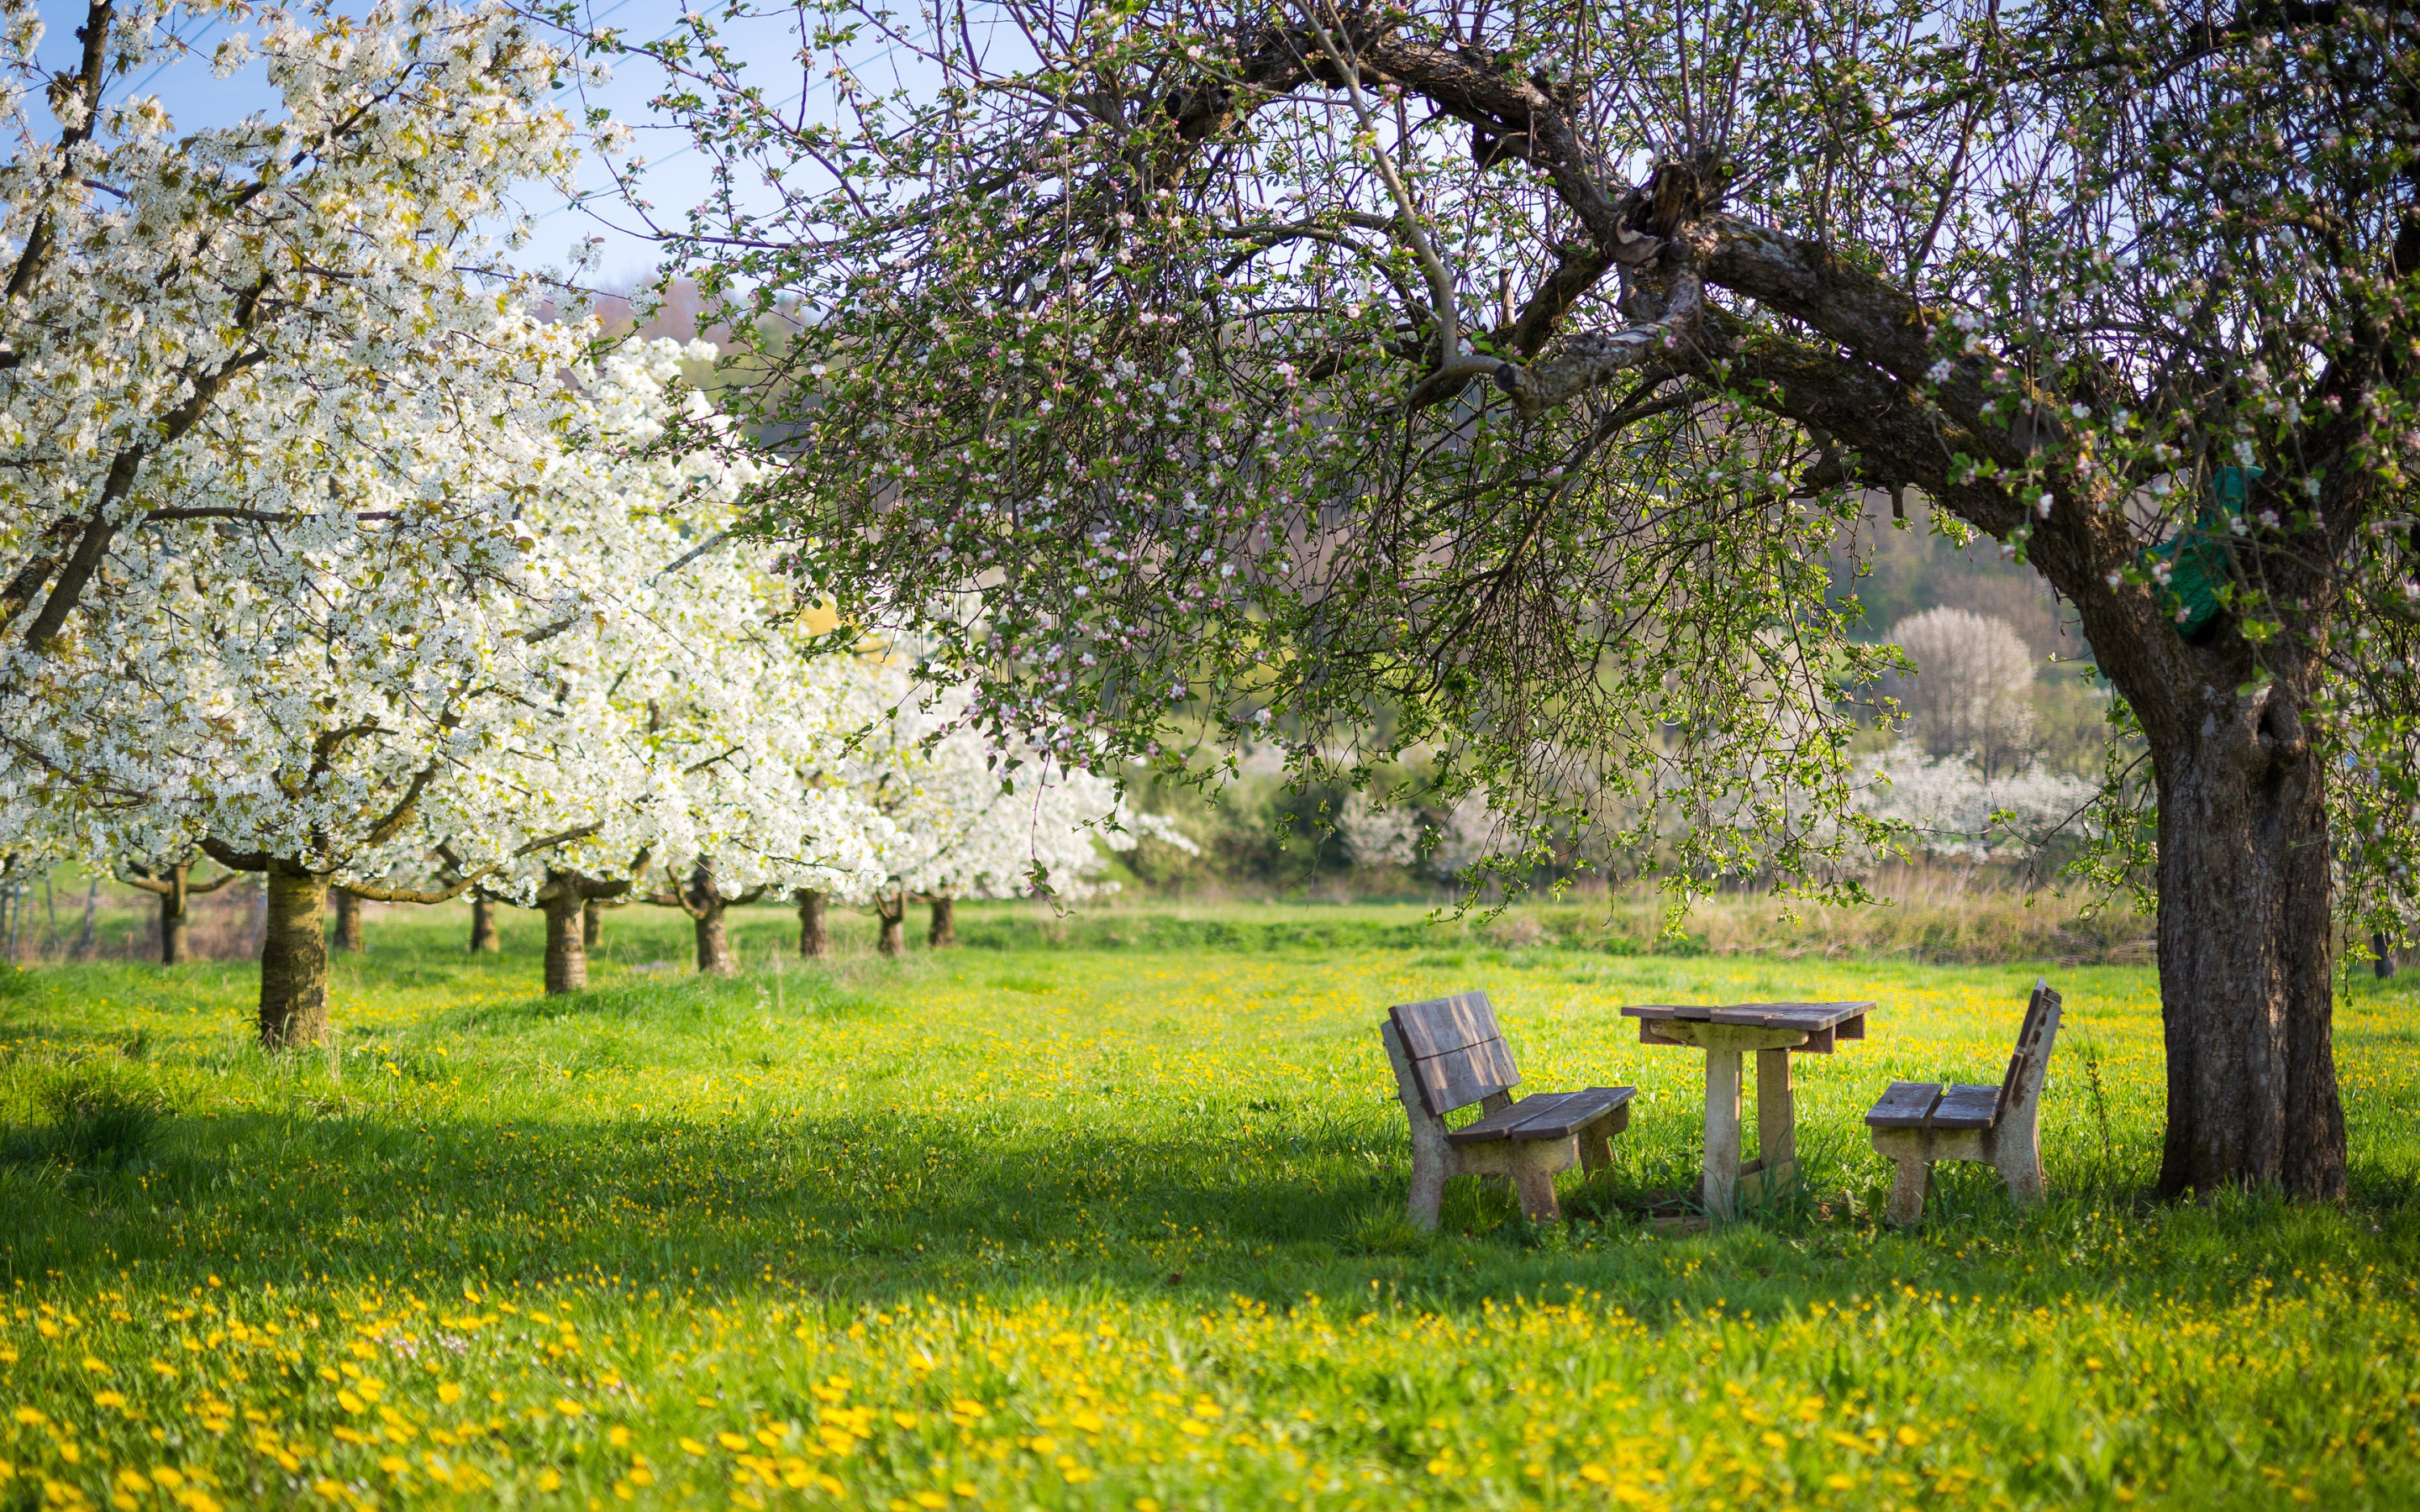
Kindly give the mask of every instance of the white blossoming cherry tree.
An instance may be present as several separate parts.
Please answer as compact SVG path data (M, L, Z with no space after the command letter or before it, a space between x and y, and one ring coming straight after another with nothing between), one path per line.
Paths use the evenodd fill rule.
M269 896L260 1033L272 1045L317 1038L326 1014L320 912L329 877L367 868L432 821L475 829L474 771L490 749L528 738L528 687L545 670L544 641L580 626L575 592L552 581L522 517L597 427L562 375L586 363L593 323L534 317L542 291L507 272L482 224L511 225L516 185L569 178L578 126L551 100L565 64L504 10L431 5L272 8L102 0L85 8L78 68L54 79L36 55L41 23L30 6L8 5L0 54L10 155L0 179L8 298L0 310L0 540L13 559L0 594L0 731L9 799L140 817L139 862L171 866L196 845L227 866L264 873ZM107 98L114 85L188 58L186 36L224 21L250 28L219 44L219 68L261 62L277 103L230 126L178 131L155 97ZM582 818L549 836L542 805L523 804L487 865L586 828Z
M1855 607L1827 597L1825 559L1869 487L1920 496L1946 528L2021 554L2074 604L2099 665L2149 744L2152 780L2116 787L2122 866L2156 885L2168 1071L2164 1192L2248 1183L2324 1198L2345 1189L2346 1143L2331 1032L2331 928L2409 907L2420 829L2420 593L2412 535L2420 415L2420 15L2396 6L1722 0L1694 8L1307 0L979 3L946 26L898 25L876 0L816 0L794 17L820 115L750 79L747 8L701 12L653 54L729 192L674 231L690 273L749 341L750 431L788 461L772 487L810 582L855 614L922 609L985 720L1084 748L1149 753L1192 720L1274 709L1304 733L1300 751L1440 749L1449 789L1483 786L1520 836L1558 823L1658 859L1683 891L1742 874L1802 877L1873 835L1855 820L1849 699L1885 661L1847 640ZM779 300L814 314L803 331L748 318ZM877 89L857 71L875 36L894 52Z
M712 435L719 422L701 395L678 383L679 365L711 349L654 341L608 358L578 387L583 423L520 522L532 545L526 573L554 596L531 600L537 661L521 682L520 721L463 768L458 781L478 799L431 824L393 863L413 885L344 884L359 895L428 901L476 889L545 913L547 992L578 992L588 982L588 927L598 907L641 899L683 906L696 921L700 971L725 975L735 969L723 914L731 904L776 888L867 887L885 822L844 789L813 779L841 760L847 658L828 656L795 610L788 579L771 570L768 548L739 533L738 500L756 471L689 443L689 432ZM535 825L554 843L513 842Z
M905 949L905 913L909 901L922 898L931 908L926 943L935 949L954 944L954 904L963 899L1046 896L1075 901L1103 891L1101 848L1130 850L1144 830L1190 851L1193 842L1163 816L1131 814L1117 783L1023 742L997 747L970 717L966 692L917 680L895 650L889 656L878 650L860 661L852 693L862 722L845 770L852 789L889 822L891 832L876 848L880 885L859 892L877 913L879 952L896 957Z
M711 539L651 579L653 609L628 622L631 634L610 637L613 698L664 778L649 800L654 872L643 901L682 910L694 924L695 967L701 975L730 976L739 968L728 938L727 910L773 895L864 894L881 880L878 855L895 840L892 823L853 789L830 778L845 763L861 663L811 632L764 544L733 532L741 521L727 490L720 512L684 511L684 528Z
M376 475L350 480L361 497L403 505L392 488L442 478L457 501L497 494L469 518L494 521L497 530L365 528L309 535L248 518L209 526L209 550L163 553L152 589L83 629L75 653L97 671L71 711L79 729L107 733L108 767L77 768L64 749L46 771L63 806L103 780L131 796L111 846L129 855L174 856L195 845L226 868L263 874L268 899L259 1027L266 1044L306 1043L325 1031L324 903L332 883L361 898L423 903L523 884L518 872L543 866L538 899L555 875L596 875L650 844L666 759L595 677L613 648L653 636L661 595L629 589L632 563L669 561L680 539L679 503L713 484L649 453L675 401L663 384L685 354L668 342L595 366L581 360L576 336L508 305L475 344L490 364L506 353L547 365L499 393L475 390L472 352L451 370L442 398L488 400L479 413L499 417L462 436L423 416L411 473L384 490ZM240 472L193 473L178 496L194 508L266 515Z

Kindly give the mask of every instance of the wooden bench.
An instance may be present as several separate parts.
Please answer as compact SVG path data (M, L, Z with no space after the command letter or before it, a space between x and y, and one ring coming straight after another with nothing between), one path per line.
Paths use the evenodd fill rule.
M1408 1214L1422 1229L1435 1228L1444 1183L1456 1175L1493 1175L1511 1179L1527 1218L1539 1223L1560 1220L1553 1177L1578 1165L1591 1173L1610 1165L1610 1136L1626 1129L1633 1088L1595 1088L1575 1092L1533 1095L1514 1103L1509 1091L1522 1081L1484 993L1473 992L1435 1000L1393 1006L1380 1027L1409 1121L1414 1153ZM1477 1103L1483 1117L1463 1128L1448 1130L1445 1116Z
M1916 1224L1921 1217L1935 1161L1979 1161L1998 1169L2013 1199L2022 1205L2037 1204L2044 1197L2038 1133L2040 1098L2060 1019L2060 996L2039 979L2003 1081L1996 1087L1894 1082L1866 1117L1875 1149L1897 1164L1886 1216L1895 1224Z

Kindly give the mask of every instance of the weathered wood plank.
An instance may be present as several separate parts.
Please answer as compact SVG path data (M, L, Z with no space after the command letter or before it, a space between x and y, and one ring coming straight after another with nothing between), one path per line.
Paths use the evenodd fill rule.
M1620 1010L1623 1015L1644 1020L1696 1022L1812 1030L1828 1028L1854 1019L1861 1019L1874 1009L1872 1001L1826 1003L1759 1003L1726 1005L1628 1005Z
M1894 1082L1866 1117L1866 1123L1872 1128L1923 1128L1942 1091L1941 1085Z
M1438 999L1395 1005L1388 1011L1407 1051L1416 1060L1440 1056L1502 1038L1501 1030L1484 992L1475 991Z
M1449 1133L1449 1140L1461 1146L1508 1139L1552 1139L1572 1134L1627 1103L1636 1093L1633 1088L1594 1088L1573 1092L1534 1094L1501 1113Z
M1997 1119L1999 1088L1986 1086L1954 1085L1946 1088L1928 1120L1928 1126L1942 1129L1989 1129Z
M1445 1054L1415 1058L1412 1065L1421 1094L1431 1112L1440 1117L1521 1084L1521 1078L1504 1041L1497 1038Z
M1456 1145L1471 1145L1509 1139L1514 1127L1534 1119L1550 1116L1572 1093L1536 1093L1508 1107L1449 1133L1448 1139Z
M1665 1020L1657 1024L1657 1033L1667 1041L1705 1049L1739 1052L1797 1047L1807 1041L1811 1031L1801 1028L1683 1020Z

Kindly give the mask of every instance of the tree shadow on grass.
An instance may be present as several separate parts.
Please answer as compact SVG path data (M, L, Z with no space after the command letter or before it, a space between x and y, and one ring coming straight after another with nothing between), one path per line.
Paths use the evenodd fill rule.
M1568 1194L1575 1221L1554 1228L1525 1225L1505 1193L1451 1182L1439 1233L1423 1235L1404 1221L1405 1165L1402 1134L1378 1117L1318 1116L1242 1132L1217 1119L1149 1137L1077 1119L1047 1123L990 1103L955 1117L904 1113L842 1118L747 1114L724 1119L507 1119L260 1113L177 1121L142 1165L87 1169L58 1164L0 1165L0 1273L106 1283L125 1271L284 1283L319 1277L380 1282L594 1278L740 1291L771 1279L845 1303L1083 1287L1219 1304L1235 1295L1280 1305L1305 1295L1373 1295L1440 1309L1590 1291L1650 1319L1714 1301L1761 1313L1906 1286L2051 1301L2131 1285L2228 1292L2247 1272L2370 1263L2407 1273L2420 1258L2420 1215L2413 1203L2343 1211L2242 1195L2164 1210L2079 1193L2023 1215L1981 1175L1945 1167L1928 1226L1901 1235L1844 1206L1803 1201L1706 1235L1662 1238L1626 1216L1644 1190L1613 1182Z

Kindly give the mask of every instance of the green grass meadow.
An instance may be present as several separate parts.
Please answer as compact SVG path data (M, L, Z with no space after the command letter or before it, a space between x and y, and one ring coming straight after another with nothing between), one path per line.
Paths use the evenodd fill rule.
M783 958L791 918L752 909L734 929L748 972L727 982L689 976L686 919L647 909L614 913L590 993L540 996L537 920L513 915L503 957L468 958L458 909L376 914L366 957L338 960L333 1042L278 1057L253 1047L250 966L112 964L26 969L0 980L0 1508L344 1506L1249 1509L2420 1506L2420 990L2349 980L2336 1041L2351 1131L2352 1198L2317 1210L2237 1193L2172 1207L2150 1201L2163 1105L2156 984L2148 967L1940 966L1589 949L1553 932L1512 949L1388 907L1112 913L1065 924L1003 905L961 909L961 947L885 963L852 919L829 967ZM1409 1143L1374 1027L1387 1003L1475 987L1491 994L1532 1088L1621 1083L1642 1089L1609 1180L1562 1179L1568 1225L1533 1228L1503 1191L1456 1181L1435 1237L1403 1221ZM1695 1177L1703 1057L1638 1043L1625 1001L1873 997L1871 1037L1797 1062L1802 1191L1710 1234L1643 1222L1650 1204ZM1859 1120L1890 1078L1995 1080L2037 973L2067 995L2043 1119L2051 1204L2020 1214L1982 1167L1943 1167L1921 1231L1878 1223L1888 1178Z

